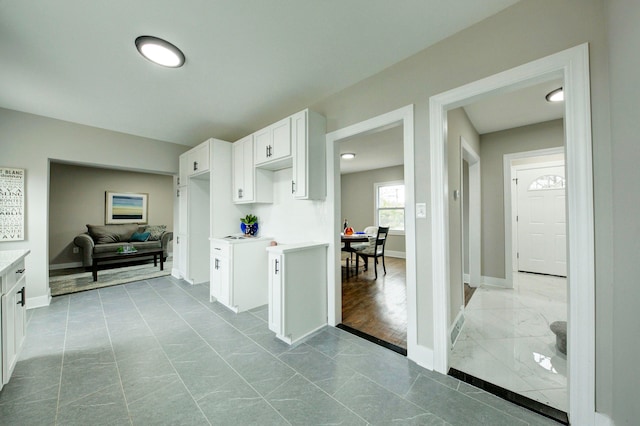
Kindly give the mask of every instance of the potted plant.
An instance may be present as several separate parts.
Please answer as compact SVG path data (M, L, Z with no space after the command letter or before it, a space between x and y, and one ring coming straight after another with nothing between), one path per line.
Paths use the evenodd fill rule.
M245 217L241 218L241 230L245 235L254 236L258 233L258 218L254 215L248 213Z

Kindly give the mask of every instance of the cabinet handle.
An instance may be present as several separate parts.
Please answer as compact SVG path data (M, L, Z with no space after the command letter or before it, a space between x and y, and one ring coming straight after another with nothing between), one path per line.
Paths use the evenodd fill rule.
M179 238L179 236L176 236L176 244L179 244L180 243Z
M24 267L23 269L16 270L16 274L23 274L25 271Z
M193 168L194 171L197 171L198 169L198 162L196 161L194 161Z
M214 267L216 270L219 269L219 259L216 258L215 261Z
M238 189L238 198L243 198L243 191L242 189Z
M296 190L295 192L295 181L292 180L291 190L292 194L295 194Z
M278 266L279 264L279 260L276 259L275 262L275 274L278 274L279 272Z
M178 177L177 180L177 184L179 187L180 183L180 177Z
M180 195L180 189L177 189L177 196L179 199Z
M17 304L22 306L23 307L25 306L26 302L26 288L24 287L19 291L17 292L21 294L21 297Z

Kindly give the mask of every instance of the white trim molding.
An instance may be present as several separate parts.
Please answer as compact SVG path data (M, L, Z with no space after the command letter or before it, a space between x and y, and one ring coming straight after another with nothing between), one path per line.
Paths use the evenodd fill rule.
M594 235L590 92L588 44L585 43L432 97L429 102L430 118L432 230L432 266L434 331L434 369L445 374L448 366L449 266L448 251L447 163L446 152L447 130L446 111L472 103L484 97L526 87L540 82L561 78L565 92L565 152L567 187L568 281L569 294L568 319L568 359L569 419L572 424L593 425L595 421L595 306Z
M370 134L400 125L403 126L405 204L405 240L407 303L407 357L427 368L433 368L433 353L431 349L417 345L417 300L416 277L415 210L414 131L414 105L408 105L398 109L332 132L326 135L327 189L328 211L331 211L326 241L330 242L328 249L328 287L327 291L328 301L328 324L334 326L341 322L342 314L339 229L341 229L341 186L338 143L342 140L358 135Z
M83 266L83 262L70 262L72 263L56 264L50 264L49 266L49 270L56 270L74 268L78 268Z

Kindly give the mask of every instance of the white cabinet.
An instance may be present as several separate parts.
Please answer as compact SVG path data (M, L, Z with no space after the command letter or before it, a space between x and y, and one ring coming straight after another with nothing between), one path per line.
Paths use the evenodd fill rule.
M259 131L254 134L255 152L255 165L264 168L275 170L291 167L292 162L291 151L291 122L290 117L288 117Z
M271 172L260 169L255 169L254 164L254 135L249 135L233 144L232 158L233 164L233 177L232 181L233 189L233 200L235 204L254 203L269 203L273 202L273 182Z
M276 337L289 344L293 343L307 336L327 324L327 269L327 243L301 243L303 244L280 245L266 248L269 253L269 298L269 329L276 333Z
M210 140L207 140L187 152L187 160L186 164L188 177L208 172L210 168L209 164L210 150Z
M186 186L187 184L189 174L188 161L189 161L188 157L188 153L182 153L179 158L179 174L177 182L177 187Z
M293 161L292 182L292 193L295 199L308 199L321 200L326 197L326 174L325 145L326 121L324 117L308 109L295 114L291 117Z
M2 359L0 387L8 382L16 363L23 345L26 332L26 278L24 257L28 254L29 250L14 250L0 252L0 286L1 290L0 313L1 322L0 331L2 337L1 351Z
M268 238L248 238L239 240L219 239L212 239L211 244L212 262L210 284L210 301L215 300L237 313L267 304L268 300L267 258L266 248L272 240Z

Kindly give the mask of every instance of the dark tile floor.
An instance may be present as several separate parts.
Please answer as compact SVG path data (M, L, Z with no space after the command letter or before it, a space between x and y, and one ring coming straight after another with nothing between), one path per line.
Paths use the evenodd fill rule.
M290 347L275 339L267 326L267 306L236 315L216 303L209 303L208 285L190 286L169 276L130 284L53 298L51 306L28 311L27 341L11 380L0 393L0 425L7 425L266 425L359 424L428 425L545 425L556 423L451 378L423 369L404 357L338 329L327 327L296 346Z

